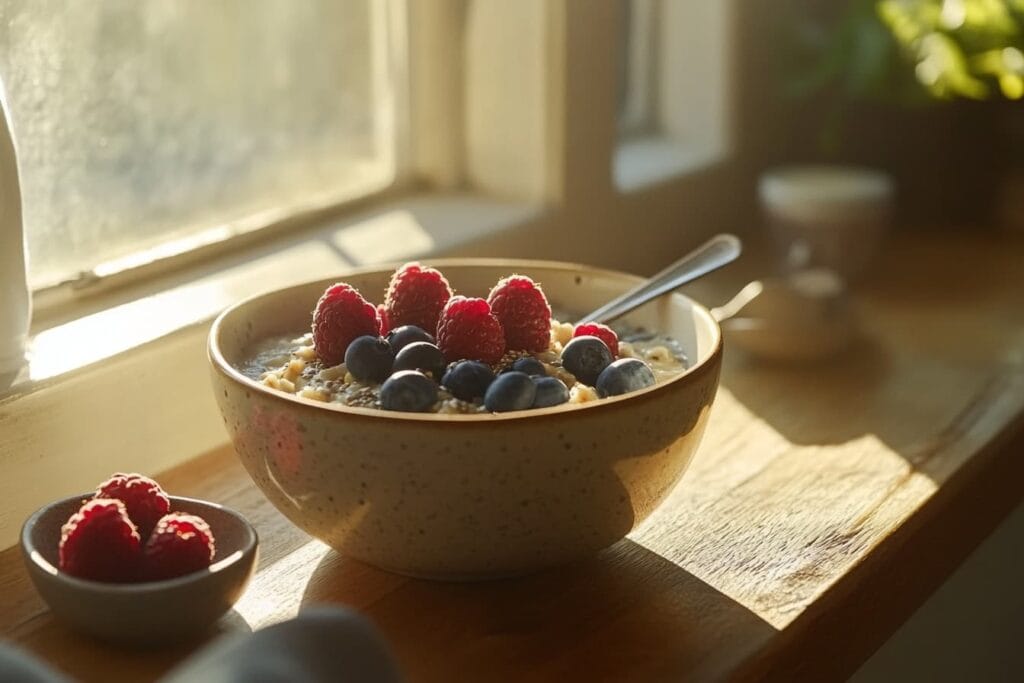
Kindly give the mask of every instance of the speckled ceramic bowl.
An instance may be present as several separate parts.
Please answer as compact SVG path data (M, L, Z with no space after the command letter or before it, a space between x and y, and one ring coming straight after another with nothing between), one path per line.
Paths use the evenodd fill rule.
M60 500L43 507L28 519L22 528L21 543L26 567L35 587L55 615L74 629L103 640L150 645L200 636L238 600L251 578L258 557L258 539L255 529L238 513L210 502L171 496L171 509L201 516L208 522L215 537L216 554L212 565L207 569L167 580L133 583L105 583L77 578L59 570L58 551L62 526L93 493L89 492Z
M494 415L446 415L399 413L326 404L278 392L245 377L238 369L254 343L271 336L305 333L317 298L332 281L319 281L272 292L245 301L224 312L212 326L209 348L214 388L227 428L243 464L270 501L300 528L336 548L340 553L392 571L429 578L472 579L514 575L582 558L623 538L655 509L680 479L701 438L717 386L722 354L720 330L706 309L678 293L660 298L633 313L626 322L664 332L680 341L692 364L686 373L649 389L592 403ZM533 261L458 259L430 263L441 269L459 294L484 296L501 276L521 272L540 282L555 309L585 313L638 283L636 276L570 264ZM371 301L381 300L392 269L354 271L339 278L355 286Z

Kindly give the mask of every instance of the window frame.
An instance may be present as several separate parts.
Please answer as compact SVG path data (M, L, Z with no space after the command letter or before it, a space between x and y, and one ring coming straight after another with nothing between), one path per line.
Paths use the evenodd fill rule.
M431 247L407 257L497 255L509 257L537 257L540 246L547 257L649 274L715 232L735 229L735 190L743 178L741 166L729 155L627 190L615 187L613 162L620 142L616 122L615 51L601 47L615 43L618 2L525 0L517 3L439 0L427 20L420 3L400 1L410 31L405 67L421 88L410 88L408 170L400 185L340 210L289 218L259 238L162 270L138 271L136 279L103 278L42 307L33 322L33 335L49 332L74 340L75 326L95 316L122 314L124 329L144 328L147 316L165 316L164 301L186 290L204 296L209 284L230 300L322 274L304 267L292 249L338 244L336 237L387 211L410 211L431 237ZM0 418L6 417L10 437L0 441L0 460L7 475L0 481L0 520L18 520L54 495L85 490L112 471L127 468L153 473L223 445L227 439L208 386L204 347L211 315L206 310L145 335L119 352L38 380L24 379L0 394ZM464 5L484 33L502 28L488 13L510 11L526 36L516 44L492 42L484 35L455 48L451 42ZM460 138L458 128L475 115L478 130L504 132L483 144ZM17 529L7 521L0 522L0 547L13 542ZM498 74L526 85L517 91L494 89ZM454 60L481 60L463 72L447 70ZM336 266L321 264L333 273L361 263L339 257ZM541 53L542 59L517 59L523 44ZM424 125L437 137L429 141L415 135ZM528 135L538 136L526 153L519 149ZM498 44L511 53L502 57L492 54ZM28 481L47 481L47 487L23 485ZM457 88L459 78L479 81Z
M410 166L413 157L409 149L412 118L409 113L410 99L410 55L408 47L409 0L384 0L369 5L376 18L370 23L376 39L371 41L376 83L390 77L394 87L384 88L380 105L386 114L376 127L375 136L382 139L380 148L385 152L384 164L392 169L392 178L382 182L372 182L340 192L313 197L287 206L276 207L203 228L179 238L166 240L150 248L139 250L125 256L100 262L63 280L32 289L33 309L39 313L74 304L74 300L113 288L126 286L149 279L261 243L302 228L317 225L368 203L383 201L414 189L415 172Z
M630 54L620 56L624 63L619 78L627 82L620 86L624 95L618 114L619 138L627 139L644 137L654 133L657 128L657 99L660 80L660 42L662 38L658 32L658 19L661 12L661 0L624 0L622 13L625 20L629 22L626 28L628 34L620 42Z
M621 127L613 168L616 187L622 192L629 192L691 174L729 158L733 152L734 122L730 104L733 98L732 57L728 38L732 33L734 3L730 0L706 3L683 3L660 0L632 0L653 26L653 48L646 57L653 62L650 66L639 64L629 77L654 80L651 93L643 93L646 119L642 126ZM641 69L648 69L653 75L645 74Z

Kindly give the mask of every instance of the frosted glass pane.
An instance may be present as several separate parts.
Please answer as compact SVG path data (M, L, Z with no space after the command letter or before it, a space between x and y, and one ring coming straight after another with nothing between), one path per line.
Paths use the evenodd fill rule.
M361 194L386 184L393 175L389 120L392 114L382 103L390 101L383 60L380 5L371 0L148 1L130 0L0 0L0 73L8 93L21 170L32 285L41 286L172 239L261 212Z

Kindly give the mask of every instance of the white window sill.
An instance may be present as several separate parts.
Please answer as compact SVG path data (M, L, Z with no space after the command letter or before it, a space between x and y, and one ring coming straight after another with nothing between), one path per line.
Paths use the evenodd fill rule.
M625 193L635 192L659 184L664 183L701 170L722 160L722 151L698 146L685 147L667 137L652 135L627 140L619 144L615 149L613 167L613 180L618 191Z
M95 297L87 302L89 313L66 320L43 319L33 325L28 366L7 394L20 394L37 390L41 383L54 380L188 327L209 322L225 307L257 293L340 273L349 268L441 255L523 224L540 215L539 207L523 203L500 202L469 195L424 195L393 201L378 208L331 222L322 229L234 253L209 265L189 269L168 282L168 278Z
M393 201L313 230L243 251L159 280L95 295L64 317L44 318L33 325L29 365L11 387L0 391L0 465L5 473L0 482L0 549L15 542L18 522L47 500L87 490L115 470L155 473L223 444L227 438L209 388L205 344L209 323L222 309L250 295L300 282L340 275L348 268L460 252L527 228L546 212L538 205L501 202L468 195L424 195Z

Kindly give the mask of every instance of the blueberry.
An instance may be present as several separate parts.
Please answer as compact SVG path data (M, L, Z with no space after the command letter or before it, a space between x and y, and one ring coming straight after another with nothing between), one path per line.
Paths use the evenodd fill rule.
M600 397L614 396L634 391L654 385L656 381L653 372L645 362L634 358L622 358L608 365L601 373L597 380L596 388Z
M434 344L436 340L433 336L421 328L413 325L405 325L396 328L390 331L387 338L395 354L399 353L404 346L415 342L425 342Z
M598 376L614 360L611 352L605 343L599 338L588 335L572 338L565 346L561 355L563 367L575 376L578 381L590 386L594 386Z
M435 381L439 381L444 374L446 362L442 353L434 344L426 342L412 342L402 348L395 357L393 371L408 370L419 370L432 377Z
M420 372L413 370L404 370L395 373L385 381L381 388L380 397L382 407L386 410L413 412L429 412L438 399L437 385L429 378Z
M545 366L538 360L531 356L525 356L514 361L507 371L515 371L522 372L531 376L545 376L547 373Z
M528 409L532 407L536 393L536 387L531 377L522 372L512 371L498 376L487 389L484 399L484 404L487 410L493 412L502 412Z
M489 366L479 361L465 360L454 364L443 377L442 384L452 395L461 400L468 401L483 397L488 387L495 380L495 375Z
M357 338L351 342L346 350L344 358L347 369L357 381L368 384L383 382L391 372L394 358L390 345L385 339L375 336L365 335Z
M565 384L557 378L548 376L542 377L534 377L533 379L536 389L536 394L532 406L534 408L543 408L562 404L567 402L569 398L569 391Z

